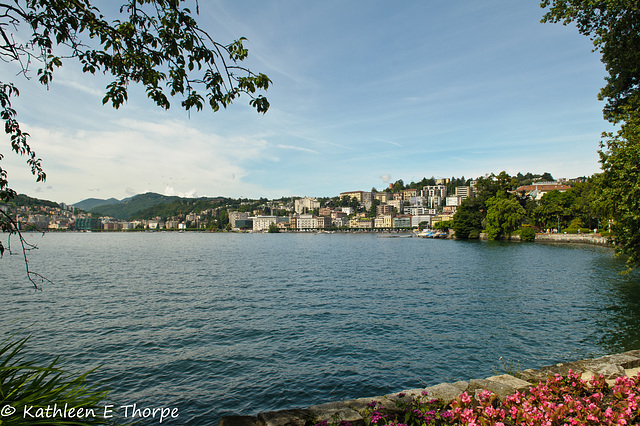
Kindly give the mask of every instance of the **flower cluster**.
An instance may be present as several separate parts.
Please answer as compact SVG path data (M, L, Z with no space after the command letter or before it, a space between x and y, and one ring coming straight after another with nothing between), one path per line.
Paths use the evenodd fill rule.
M472 404L472 398L465 392L451 403L451 411L454 423L452 424L460 424L472 426L487 426L491 425L504 426L504 422L506 415L504 409L495 407L497 396L486 390L482 390L478 396L478 405Z
M583 380L574 372L570 371L567 376L557 375L531 389L528 396L518 392L506 398L503 404L504 409L508 411L509 417L515 424L530 425L629 425L640 420L640 410L638 406L638 399L640 395L640 374L634 378L624 377L617 378L611 390L602 376L595 376L588 382Z
M443 426L451 424L451 415L438 400L428 398L427 392L423 392L423 394L417 397L409 398L403 393L397 394L397 398L395 401L395 407L388 408L379 403L374 401L368 405L367 416L369 425L382 426L412 426L416 425L423 426Z
M602 375L593 377L588 381L582 380L576 372L570 371L567 375L556 375L524 392L517 392L509 396L500 405L496 395L487 390L482 390L473 397L465 392L453 401L449 407L445 407L436 400L428 398L426 392L417 397L410 398L403 394L398 394L395 400L395 407L384 407L378 402L373 402L368 405L366 416L367 426L445 426L449 425L476 426L510 426L514 425L537 426L568 426L583 425L594 426L598 425L609 426L638 425L640 421L640 373L634 378L624 376L617 378L614 385L610 387Z

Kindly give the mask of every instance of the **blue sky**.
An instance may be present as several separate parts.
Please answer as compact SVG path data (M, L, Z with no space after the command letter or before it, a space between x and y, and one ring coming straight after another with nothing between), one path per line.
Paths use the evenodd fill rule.
M170 195L247 197L334 196L343 191L381 189L400 178L407 183L427 177L477 177L493 172L551 173L556 178L590 175L599 171L597 150L601 132L611 128L602 118L602 104L596 96L606 73L589 40L573 27L540 23L543 11L536 0L382 1L199 1L201 26L215 39L225 43L244 35L250 56L246 63L252 70L266 73L274 83L266 94L272 106L266 115L257 114L243 97L226 110L184 113L177 98L168 112L155 107L139 88L131 88L129 102L118 110L101 104L107 79L86 75L71 61L65 62L48 91L34 80L16 76L11 64L3 64L0 74L2 81L14 80L22 94L13 102L47 173L47 182L37 185L22 159L3 150L11 187L29 195L71 204L86 198L122 198L149 191Z

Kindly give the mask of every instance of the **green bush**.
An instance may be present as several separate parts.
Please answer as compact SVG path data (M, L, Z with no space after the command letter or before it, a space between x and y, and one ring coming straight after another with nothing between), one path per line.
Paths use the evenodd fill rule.
M79 375L75 375L59 368L59 360L58 356L44 367L38 365L33 361L27 361L22 353L28 338L16 339L14 333L0 343L0 406L2 413L0 424L20 425L43 424L51 425L90 424L113 424L110 418L105 418L104 414L107 391L98 389L95 385L88 384L86 378L94 369ZM61 412L67 408L67 417L54 417L56 411ZM69 414L73 407L74 415Z
M468 235L468 239L479 239L480 233L478 230L471 230Z
M529 227L525 227L520 230L520 235L521 241L526 242L531 242L535 240L535 231L533 228Z

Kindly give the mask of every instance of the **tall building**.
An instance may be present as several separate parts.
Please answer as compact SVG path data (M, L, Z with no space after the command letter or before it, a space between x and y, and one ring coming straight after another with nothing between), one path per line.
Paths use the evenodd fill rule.
M294 209L296 213L301 214L305 213L310 212L317 208L320 208L320 203L316 198L305 197L305 198L294 200Z

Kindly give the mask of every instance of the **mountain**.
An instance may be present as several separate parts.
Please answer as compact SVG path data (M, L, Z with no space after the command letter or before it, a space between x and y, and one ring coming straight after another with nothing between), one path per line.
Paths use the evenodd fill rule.
M122 202L114 198L105 199L89 198L76 203L72 206L85 211L89 211L99 206L106 205L116 204Z
M155 193L144 193L121 201L115 200L117 202L110 204L100 205L91 209L90 212L119 219L128 220L135 214L140 211L159 204L167 204L180 199L178 196L167 196Z
M30 197L24 194L17 194L9 203L18 206L40 206L53 207L57 207L60 205L57 203L52 201L39 199Z

